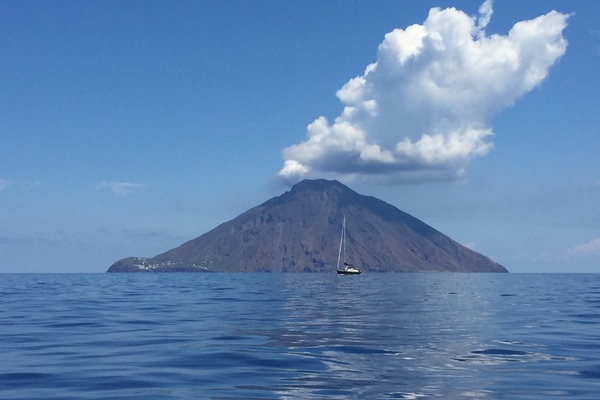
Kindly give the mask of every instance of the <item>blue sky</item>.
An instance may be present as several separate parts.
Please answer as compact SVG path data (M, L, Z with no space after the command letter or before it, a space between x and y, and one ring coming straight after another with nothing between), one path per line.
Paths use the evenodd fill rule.
M358 192L379 197L504 265L510 272L600 272L600 114L597 109L600 98L600 2L590 1L375 1L226 1L0 1L0 272L104 272L114 261L129 256L152 256L192 239L283 191L300 178L337 178Z

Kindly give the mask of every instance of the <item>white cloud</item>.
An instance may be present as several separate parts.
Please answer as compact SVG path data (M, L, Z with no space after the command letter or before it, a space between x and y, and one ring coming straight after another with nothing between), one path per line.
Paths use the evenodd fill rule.
M493 0L486 0L479 8L479 15L477 27L476 32L478 38L485 36L485 29L489 23L491 19L491 15L493 14Z
M565 53L567 42L561 35L567 24L568 15L553 11L534 19L518 22L507 35L486 35L485 29L493 13L492 1L488 0L481 5L477 18L454 8L442 9L432 8L423 24L395 30L387 34L378 49L377 62L367 66L363 75L349 80L336 94L344 106L343 112L332 122L321 116L308 125L304 142L283 149L284 167L278 172L281 178L294 181L307 177L335 177L361 179L381 179L394 181L457 180L464 179L471 159L488 153L493 146L490 122L493 115L509 106L544 80L550 67Z
M145 187L147 185L137 183L125 182L104 182L96 186L98 190L107 189L111 191L116 195L120 196L124 196L130 194L133 190Z
M570 251L570 253L575 254L581 254L600 253L600 238L596 238L588 242L574 246Z

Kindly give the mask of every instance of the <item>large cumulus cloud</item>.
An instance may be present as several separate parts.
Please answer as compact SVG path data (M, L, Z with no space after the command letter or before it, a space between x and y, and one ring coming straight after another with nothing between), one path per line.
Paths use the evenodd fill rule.
M534 19L516 23L507 35L486 35L485 29L492 15L492 2L488 0L479 8L479 15L474 17L454 8L443 9L433 8L424 23L393 31L387 34L378 49L376 62L367 66L363 75L349 80L336 94L344 106L343 112L332 122L321 116L308 125L304 142L283 149L284 164L278 176L293 182L306 177L326 176L350 179L381 179L389 181L443 181L464 179L469 161L491 151L493 133L490 122L492 116L531 90L546 78L550 67L565 53L567 44L561 33L567 25L568 15L553 11Z

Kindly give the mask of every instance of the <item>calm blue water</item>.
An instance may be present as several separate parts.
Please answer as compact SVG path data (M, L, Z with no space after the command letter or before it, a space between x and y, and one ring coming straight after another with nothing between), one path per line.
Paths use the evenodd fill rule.
M301 399L322 398L357 399L552 399L598 399L600 388L600 275L563 274L364 274L360 276L338 276L334 274L14 274L0 275L0 398L5 399Z

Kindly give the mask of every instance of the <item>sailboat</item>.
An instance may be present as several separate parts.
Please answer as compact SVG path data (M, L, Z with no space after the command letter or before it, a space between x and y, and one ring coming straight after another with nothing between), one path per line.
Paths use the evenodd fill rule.
M357 268L346 262L346 237L345 233L346 227L346 220L344 215L339 250L336 270L337 274L343 274L352 275L352 274L356 275L361 273L361 269ZM340 268L340 262L342 262L342 268Z

